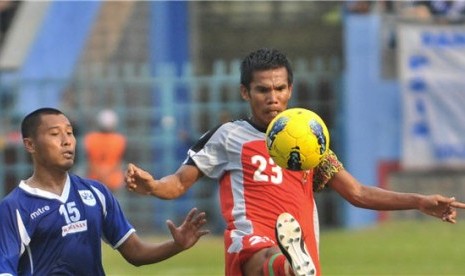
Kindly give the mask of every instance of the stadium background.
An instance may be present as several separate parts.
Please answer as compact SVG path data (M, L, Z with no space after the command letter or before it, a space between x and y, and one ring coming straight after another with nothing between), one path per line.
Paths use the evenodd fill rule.
M343 2L262 1L252 2L231 1L167 2L54 1L14 2L1 11L2 28L0 51L0 116L1 120L0 141L0 198L31 172L30 163L22 148L18 127L21 119L27 112L42 106L54 106L63 110L74 122L78 139L94 128L95 116L102 108L113 108L121 118L119 130L128 137L128 151L126 161L136 163L158 176L173 172L184 158L188 146L206 130L226 119L247 116L247 105L239 97L239 60L251 50L265 46L281 49L291 58L295 69L295 94L291 105L313 109L323 117L331 130L332 146L350 171L365 184L404 190L451 193L464 198L463 175L460 171L443 168L439 171L403 171L401 164L401 89L396 72L395 51L384 45L384 32L396 21L397 15L387 1L373 2L363 9L356 9ZM209 212L211 230L221 233L222 224L217 205L217 188L214 181L203 180L185 196L172 202L134 195L123 191L117 194L129 218L142 233L165 231L164 222L166 218L179 218L193 205ZM387 218L386 214L352 208L329 190L317 195L322 227L363 227ZM75 172L84 173L85 157L80 143ZM417 216L407 212L404 217Z

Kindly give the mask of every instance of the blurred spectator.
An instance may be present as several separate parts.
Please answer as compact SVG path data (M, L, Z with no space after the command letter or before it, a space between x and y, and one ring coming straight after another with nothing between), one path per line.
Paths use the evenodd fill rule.
M114 111L108 109L100 112L97 117L98 129L85 135L84 140L85 151L88 163L87 173L87 177L100 181L108 186L108 188L114 192L120 189L123 185L124 178L123 167L123 162L126 149L126 137L121 134L116 132L116 128L118 124L118 117Z
M372 7L373 1L360 1L353 0L344 2L345 4L345 10L349 13L361 14L365 14L370 13Z
M404 3L404 7L401 11L401 16L405 19L417 20L422 21L432 21L442 23L452 22L459 21L463 21L465 14L465 1L451 1L437 0L435 1L409 1Z
M449 19L454 20L463 18L465 10L465 1L420 1L425 5L431 15L434 16L445 17Z
M21 134L16 127L20 122L18 117L5 117L1 119L0 138L0 148L2 159L0 162L3 166L4 179L2 179L3 183L3 193L7 194L16 187L20 180L20 176L16 166L19 162L20 158L19 156L22 145L22 139Z

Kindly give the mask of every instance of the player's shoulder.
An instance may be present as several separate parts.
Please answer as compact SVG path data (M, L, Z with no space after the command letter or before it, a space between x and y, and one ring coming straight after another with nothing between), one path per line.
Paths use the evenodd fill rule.
M226 134L226 135L233 132L243 131L245 129L249 128L253 128L253 127L248 120L244 119L235 119L237 120L232 120L218 125L213 128L208 132L211 135L216 134L214 133Z
M108 192L108 188L102 183L96 180L91 179L82 177L78 175L73 174L69 174L71 182L73 185L77 186L78 189L92 189L90 188L96 189L102 192L106 193Z
M0 208L4 208L6 206L16 205L22 202L24 200L20 199L23 197L24 193L17 187L16 187L0 201Z
M36 202L33 197L28 194L18 187L16 187L7 195L0 201L0 217L6 218L7 217L14 217L18 210L21 213L27 213L34 206L36 206Z
M230 133L236 130L237 130L237 128L242 126L247 121L240 119L236 119L238 120L233 120L219 124L210 129L201 136L197 142L193 147L194 150L200 148L201 148L209 141L221 141L225 139L225 137L228 137Z

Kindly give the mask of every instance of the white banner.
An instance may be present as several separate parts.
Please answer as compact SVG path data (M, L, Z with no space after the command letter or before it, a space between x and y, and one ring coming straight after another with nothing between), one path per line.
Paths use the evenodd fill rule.
M402 164L405 169L455 168L465 168L465 25L428 26L422 25L399 25L398 29L399 55L399 68L403 108Z

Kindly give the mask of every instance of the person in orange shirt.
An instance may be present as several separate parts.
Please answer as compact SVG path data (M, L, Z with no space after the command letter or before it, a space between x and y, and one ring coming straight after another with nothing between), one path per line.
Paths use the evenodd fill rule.
M84 145L88 160L87 177L93 179L97 180L105 184L113 193L122 187L124 183L124 175L122 165L126 148L126 136L116 132L116 128L118 123L118 116L114 111L107 109L100 112L97 117L98 129L99 130L88 133L84 138Z

